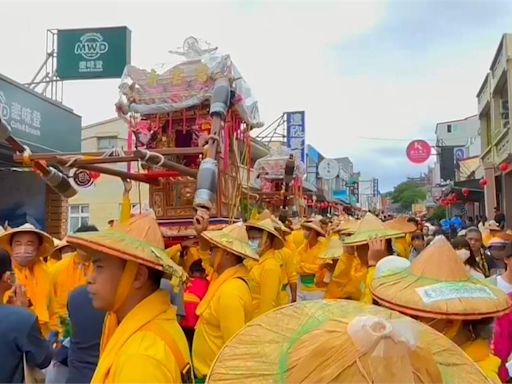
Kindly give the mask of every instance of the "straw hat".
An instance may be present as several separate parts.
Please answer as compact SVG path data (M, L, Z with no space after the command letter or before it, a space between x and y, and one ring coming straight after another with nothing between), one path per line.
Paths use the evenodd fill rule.
M375 269L375 277L381 277L400 272L410 267L411 264L409 260L403 257L391 255L383 258L376 264Z
M53 238L54 247L50 255L49 254L49 258L56 258L54 257L57 252L64 248L69 246L69 245L66 241Z
M384 227L388 229L396 230L405 233L403 234L415 232L418 230L416 226L412 223L407 222L408 218L404 216L403 216L391 220L384 223Z
M344 245L352 245L352 246L365 244L370 240L377 237L382 238L388 239L402 237L404 233L395 229L390 229L385 226L383 222L372 214L368 213L361 221L355 232L352 236L348 237L344 240Z
M325 251L321 253L319 257L325 259L337 259L342 255L344 250L343 243L339 238L335 237L331 237L328 241L327 246Z
M277 244L277 248L281 249L284 245L284 241L279 232L275 229L275 225L270 217L265 219L256 221L250 221L245 223L246 227L259 229L271 234L278 240Z
M326 236L326 234L322 227L320 220L316 219L312 219L314 220L309 220L302 223L301 226L302 228L314 230L322 236Z
M338 227L334 229L334 232L337 232L343 235L350 235L354 234L357 230L361 222L360 220L351 219L340 223Z
M178 286L184 282L186 278L186 274L183 269L173 262L164 250L164 242L158 225L155 219L150 215L138 215L133 217L125 223L116 224L111 228L96 232L75 233L67 237L67 243L87 253L98 252L138 263L154 269L163 271L166 278L170 280L173 285Z
M236 223L228 226L221 230L215 231L206 231L202 233L202 237L214 245L244 258L248 258L256 260L259 260L259 257L250 246L247 232L244 223Z
M206 383L215 384L248 383L255 384L278 383L396 383L452 383L479 384L491 383L477 365L453 342L428 326L398 313L381 307L348 300L318 300L297 303L273 310L250 322L223 347L213 364Z
M380 304L406 314L427 317L458 319L463 320L498 316L508 312L511 307L508 297L502 290L490 286L481 280L471 277L457 254L448 241L442 236L438 236L418 257L406 270L393 274L375 278L371 286L372 295Z
M34 233L38 235L42 242L36 257L42 258L48 256L52 251L54 247L53 237L42 231L37 229L32 225L28 223L16 228L10 228L4 232L0 236L0 248L3 248L10 256L12 253L11 240L13 235L19 233Z
M257 220L249 220L249 222L257 221L261 221L267 219L271 219L275 229L285 233L291 233L291 230L286 227L280 220L273 215L271 213L267 208L263 212L256 217Z

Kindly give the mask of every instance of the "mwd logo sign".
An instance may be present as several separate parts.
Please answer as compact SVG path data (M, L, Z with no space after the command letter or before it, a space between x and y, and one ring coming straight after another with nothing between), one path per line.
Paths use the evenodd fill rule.
M99 33L87 33L80 37L80 42L75 45L75 54L83 56L87 60L93 60L98 58L102 54L107 52L109 48L108 42L104 41L103 36Z
M102 28L59 30L57 36L57 74L61 80L89 79L98 78L117 78L121 77L126 65L130 64L131 48L131 33L129 29L125 27L113 27L109 28Z

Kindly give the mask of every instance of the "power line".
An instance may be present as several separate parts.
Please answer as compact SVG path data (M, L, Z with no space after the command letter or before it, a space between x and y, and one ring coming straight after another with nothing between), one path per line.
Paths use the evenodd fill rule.
M366 137L359 136L356 138L364 140L380 141L403 142L410 142L414 140L415 139L404 139L392 138ZM433 140L426 140L429 142L433 142Z

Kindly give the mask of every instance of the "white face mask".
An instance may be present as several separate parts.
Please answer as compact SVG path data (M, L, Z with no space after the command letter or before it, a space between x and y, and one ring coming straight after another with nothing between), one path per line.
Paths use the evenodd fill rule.
M470 256L470 251L465 249L460 249L456 251L457 254L461 260L461 261L465 262Z
M249 239L249 246L257 253L259 252L261 241L261 239Z

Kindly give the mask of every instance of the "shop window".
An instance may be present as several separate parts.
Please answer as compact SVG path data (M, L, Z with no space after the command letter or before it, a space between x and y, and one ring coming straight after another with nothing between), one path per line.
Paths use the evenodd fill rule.
M98 137L98 150L101 151L107 151L109 150L117 147L117 137L115 136L108 136L106 137Z
M68 219L68 233L74 233L80 226L89 224L89 204L69 204Z

